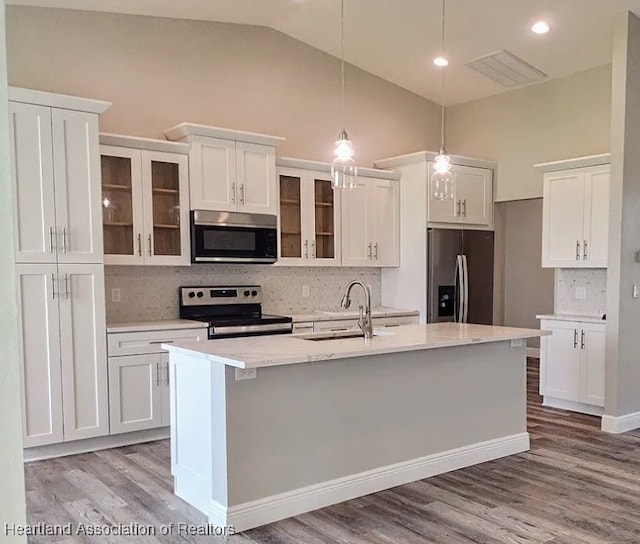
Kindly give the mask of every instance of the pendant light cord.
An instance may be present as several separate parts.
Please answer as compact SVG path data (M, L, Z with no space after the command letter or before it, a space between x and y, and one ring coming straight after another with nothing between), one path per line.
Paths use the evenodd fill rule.
M441 150L444 151L445 133L445 106L444 102L445 94L445 75L446 67L442 67L441 82ZM445 57L445 0L442 0L442 16L441 39L441 55L444 59Z
M341 113L343 129L344 130L346 118L345 95L345 71L344 48L344 0L341 0L341 18L340 33L341 61L341 106L342 110Z

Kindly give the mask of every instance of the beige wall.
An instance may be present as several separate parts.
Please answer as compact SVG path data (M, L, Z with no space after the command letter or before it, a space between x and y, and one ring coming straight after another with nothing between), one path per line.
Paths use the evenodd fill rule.
M504 269L504 325L538 328L539 322L535 316L542 313L551 313L554 309L554 270L541 268L542 214L542 199L533 199L499 203L504 222L504 250L505 254ZM529 346L539 347L539 338L529 340Z
M26 538L5 534L5 523L25 525L25 500L24 477L22 458L22 438L18 344L16 294L14 270L12 185L10 173L6 67L4 0L0 0L0 231L3 235L0 239L0 300L2 304L0 315L0 343L2 350L0 361L0 533L2 542L12 543L26 542Z
M611 90L611 67L605 66L565 78L509 92L450 108L447 114L447 147L451 153L497 160L499 164L496 200L501 201L542 197L542 176L532 168L537 163L606 152L610 150Z
M86 12L9 6L8 13L9 82L14 85L108 100L114 104L101 119L101 130L159 138L164 130L183 120L284 136L288 139L278 150L278 155L327 161L332 160L333 144L340 129L340 65L338 59L270 29L260 27ZM374 159L438 146L440 112L435 104L349 65L346 76L347 98L347 129L356 149L356 159L360 165L370 166Z

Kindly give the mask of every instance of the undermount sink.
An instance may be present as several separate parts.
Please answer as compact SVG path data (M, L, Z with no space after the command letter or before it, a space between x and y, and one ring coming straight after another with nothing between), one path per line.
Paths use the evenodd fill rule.
M354 338L364 338L364 335L362 331L355 329L354 330L338 331L316 332L317 333L301 334L295 335L295 337L305 340L318 341ZM394 333L388 332L374 331L373 336L390 336Z

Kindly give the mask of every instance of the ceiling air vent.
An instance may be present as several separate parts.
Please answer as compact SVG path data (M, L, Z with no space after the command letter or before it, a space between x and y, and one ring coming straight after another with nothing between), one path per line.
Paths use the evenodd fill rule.
M546 79L549 76L508 51L502 50L497 52L489 54L467 61L465 65L490 78L503 86L508 87L521 86Z

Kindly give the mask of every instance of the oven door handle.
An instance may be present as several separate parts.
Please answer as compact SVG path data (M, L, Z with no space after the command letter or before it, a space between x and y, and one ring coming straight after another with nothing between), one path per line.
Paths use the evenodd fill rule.
M221 326L219 327L213 326L211 332L211 336L214 337L218 335L241 333L263 332L286 331L292 332L292 322L288 323L282 323L258 325L234 326Z

